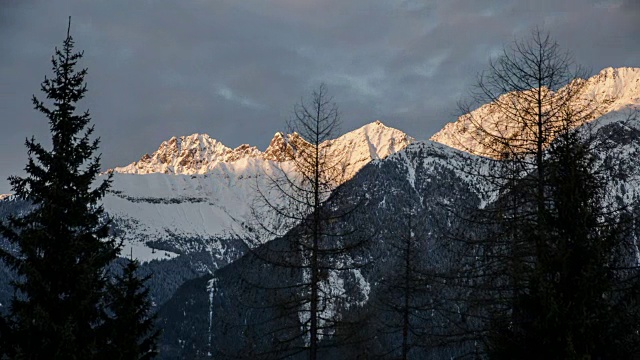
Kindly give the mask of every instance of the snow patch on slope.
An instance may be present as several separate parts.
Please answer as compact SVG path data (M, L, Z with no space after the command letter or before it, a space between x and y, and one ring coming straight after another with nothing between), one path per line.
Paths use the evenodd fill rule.
M161 250L157 250L146 245L138 242L124 241L123 246L121 250L120 256L124 257L136 259L142 263L147 262L154 260L168 260L177 257L179 254L169 251Z

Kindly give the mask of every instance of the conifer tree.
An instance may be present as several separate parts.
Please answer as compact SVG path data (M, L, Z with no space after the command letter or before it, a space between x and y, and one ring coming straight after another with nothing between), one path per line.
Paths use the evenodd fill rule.
M106 313L103 300L108 279L105 269L118 256L119 246L108 238L108 224L102 207L99 203L110 185L110 177L96 183L100 168L100 155L95 155L100 139L92 139L94 128L88 111L78 113L76 104L83 98L87 90L85 80L87 69L75 70L84 53L73 51L74 42L69 32L71 20L62 49L56 49L51 61L55 77L43 79L41 89L48 99L47 103L33 96L34 108L47 117L50 126L52 147L49 151L32 137L26 141L29 156L25 177L13 176L9 178L15 195L33 205L32 212L10 216L6 223L0 224L0 233L16 248L18 252L0 251L0 256L20 277L13 284L15 291L0 339L4 345L5 357L23 359L90 359L96 357Z
M533 353L542 358L553 359L613 358L626 359L639 350L640 340L636 330L640 312L638 297L638 268L634 262L633 244L629 242L628 214L604 206L606 193L606 172L600 170L594 150L595 142L589 133L590 127L586 126L578 131L566 131L551 144L546 155L548 208L544 215L544 227L539 230L543 236L536 249L535 269L528 277L527 291L518 300L518 307L528 316L515 326L505 327L491 336L489 344L490 355L495 358L521 358Z
M485 173L475 172L494 186L495 201L464 220L470 226L454 236L459 240L453 249L458 259L442 276L451 292L447 294L456 311L451 318L462 331L454 334L464 341L483 344L491 358L627 358L637 350L638 267L632 263L634 245L628 243L628 213L607 199L607 176L613 175L596 155L606 153L606 140L599 139L589 122L602 114L602 103L588 96L582 71L548 34L536 29L529 40L515 42L480 76L476 94L478 101L491 104L486 112L469 113L466 117L477 138L478 154L495 158Z
M108 284L108 292L110 297L109 306L113 316L107 321L109 333L104 337L108 342L105 349L101 355L104 359L122 360L129 359L151 359L157 355L157 340L161 332L153 327L157 316L151 313L152 304L149 298L149 291L144 284L151 276L150 274L142 278L138 277L139 264L138 260L129 260L123 268L123 274L115 277L115 282Z

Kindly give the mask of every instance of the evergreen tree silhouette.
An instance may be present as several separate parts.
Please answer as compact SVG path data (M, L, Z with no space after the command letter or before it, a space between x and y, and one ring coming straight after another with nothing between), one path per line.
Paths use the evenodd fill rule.
M84 97L87 90L85 81L86 69L75 70L84 53L73 51L74 42L69 32L70 20L66 38L61 49L56 48L51 61L54 77L45 79L40 87L47 97L47 104L33 95L33 103L36 109L47 117L50 126L52 149L48 150L33 138L25 140L29 156L25 177L13 176L9 178L14 194L34 205L32 212L11 216L0 227L0 234L9 240L16 252L0 250L0 256L20 277L13 284L15 292L7 318L2 320L1 340L5 357L24 359L92 359L99 351L99 336L105 323L106 313L103 299L108 279L105 269L117 256L120 249L115 240L107 238L109 223L99 202L112 182L110 176L96 182L100 169L100 155L95 155L100 139L92 139L94 128L88 111L78 113L76 104Z
M150 279L150 275L140 278L137 274L139 270L139 261L131 259L124 265L122 275L116 276L115 282L108 285L110 300L109 307L113 313L112 318L107 321L109 333L104 337L109 341L102 355L103 359L151 359L157 355L157 340L161 331L155 328L156 315L151 313L152 303L149 299L149 290L145 286L145 282Z

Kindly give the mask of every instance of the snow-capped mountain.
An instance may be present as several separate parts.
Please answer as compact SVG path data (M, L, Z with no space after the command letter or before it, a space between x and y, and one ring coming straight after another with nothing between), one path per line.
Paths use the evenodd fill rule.
M113 171L118 173L133 174L147 174L156 173L189 175L196 174L204 174L210 172L217 164L234 162L240 159L258 157L263 154L257 148L244 144L234 149L227 147L215 139L206 134L193 134L188 136L173 137L163 142L158 149L152 155L146 154L138 161L123 167L116 167Z
M229 164L249 159L267 160L278 162L285 162L295 156L295 148L305 142L297 133L285 134L278 132L274 136L266 150L262 153L257 147L247 144L243 144L233 149L229 148L206 134L194 134L187 136L175 137L163 142L158 149L152 155L146 154L138 161L123 167L116 167L110 171L123 174L150 174L155 173L187 175L213 173L224 164ZM346 172L345 180L350 179L363 166L371 160L381 159L405 147L415 140L401 131L386 126L378 120L341 136L334 140L327 140L321 147L331 146L334 152L349 155L345 158Z
M166 332L162 344L165 358L193 358L218 346L220 351L231 350L251 335L236 327L224 327L225 323L240 324L249 319L257 322L262 314L242 308L240 275L255 274L261 285L268 286L283 279L278 272L256 266L244 243L233 236L245 230L237 224L248 220L256 187L265 186L264 175L279 167L288 171L302 140L297 134L276 133L265 151L246 144L233 149L204 134L176 137L163 142L157 151L129 165L112 169L113 187L104 199L104 206L113 223L113 234L126 241L125 254L132 248L134 256L143 259L172 259L168 261L147 262L145 266L155 272L150 284L154 298L163 307L160 315ZM456 122L448 124L428 141L417 141L400 131L375 122L350 132L328 143L345 155L346 176L340 190L352 196L339 201L354 203L364 199L363 212L372 216L362 224L380 229L371 240L373 245L366 255L375 260L365 269L350 269L340 274L330 274L331 285L345 298L325 316L344 316L350 303L362 304L376 296L378 280L393 273L393 260L388 257L394 232L400 226L399 217L408 211L420 218L429 231L428 238L422 239L426 257L437 265L447 260L438 259L438 244L447 229L463 226L442 205L458 209L481 207L492 200L491 187L477 174L488 170L492 160L472 154L483 153L467 118L463 115ZM618 176L609 179L609 195L621 205L640 204L640 120L624 122L630 109L640 106L640 68L608 68L586 81L584 96L604 102L605 108L596 129L602 142L609 142L609 152L601 154L601 160L617 169ZM488 127L505 126L504 119L492 114L488 103L474 111L474 117L483 119ZM21 211L15 198L0 198L0 215ZM327 208L339 208L342 204L330 198ZM297 275L287 269L286 277Z
M113 186L104 200L105 209L113 220L115 233L125 240L126 245L133 247L134 256L144 258L171 257L178 253L206 251L226 263L232 255L226 248L229 239L244 230L237 224L248 219L253 201L256 196L256 187L266 188L264 173L274 173L276 166L291 172L292 165L290 160L302 140L297 134L276 133L264 153L249 145L242 145L234 149L229 148L205 134L195 134L178 138L174 137L162 143L157 151L150 155L146 154L138 161L124 167L118 167L109 171L113 176ZM344 154L345 181L353 177L364 165L373 160L382 159L412 143L414 139L402 132L376 121L327 142L323 146L331 145L334 150ZM165 251L153 252L145 246L150 245Z
M614 120L625 117L630 109L640 108L640 68L625 67L621 68L609 68L604 69L594 76L585 80L580 79L574 80L581 83L581 94L577 97L582 101L589 101L594 100L599 105L598 114L594 114L596 118L601 116ZM493 103L488 103L481 106L470 113L461 116L454 122L446 124L443 128L429 139L461 150L480 155L493 155L491 149L485 146L486 142L483 138L483 132L477 130L476 124L486 131L498 134L509 135L522 131L511 126L506 118L501 113L497 112ZM500 96L507 98L518 94L510 93ZM556 92L561 93L563 88Z
M402 225L399 220L410 211L429 229L431 239L438 239L442 235L441 221L453 227L459 219L451 218L442 204L446 203L463 208L481 206L487 184L469 174L470 167L482 172L488 160L430 141L418 141L379 161L371 162L338 190L344 195L329 200L326 208L337 209L364 200L354 221L369 229L374 227L378 230L367 246L366 256L372 261L366 268L329 272L325 286L334 294L343 294L324 309L323 318L337 318L344 315L350 304L365 304L376 290L376 284L389 271L393 261L389 256L396 233ZM207 351L216 354L235 353L250 340L243 334L236 332L232 324L250 323L255 324L269 323L271 308L255 310L248 303L268 296L268 291L252 290L250 299L243 298L247 284L258 283L265 288L283 286L296 277L298 269L266 266L254 252L248 252L244 256L216 272L187 282L161 310L161 319L172 326L164 334L165 358L196 358ZM279 249L279 244L285 243L287 239L276 239L263 246Z
M420 239L424 255L432 266L446 266L447 260L442 249L451 246L451 234L465 229L470 224L453 215L447 210L452 208L458 211L480 207L491 199L489 179L477 175L488 171L493 160L463 152L432 141L418 141L384 159L367 165L339 190L354 198L340 201L351 204L364 196L362 213L369 214L374 218L378 231L372 239L366 254L373 260L367 268L344 271L331 282L335 292L343 295L339 314L329 314L338 318L348 313L349 304L364 303L378 295L380 279L393 275L397 269L389 255L392 251L404 214L411 213L428 229L428 236ZM167 357L193 357L206 352L234 353L252 341L242 332L234 332L232 324L246 323L261 324L270 318L269 309L254 311L241 300L246 293L260 300L259 290L242 290L247 282L258 281L266 290L271 286L281 286L293 270L287 269L281 275L278 269L265 268L252 251L215 273L188 281L161 310L161 317L173 326L162 341L168 350ZM618 205L637 206L640 198L640 118L627 122L611 121L596 128L598 141L607 142L611 150L599 154L601 162L615 166L616 176L608 179L608 194ZM330 199L326 206L333 209L341 206ZM442 354L430 354L434 358L445 358Z
M276 133L265 152L246 144L232 149L204 134L172 138L162 143L157 151L127 166L110 169L103 175L112 174L112 187L103 199L103 204L111 222L112 235L123 241L122 254L140 259L156 274L149 283L155 301L163 304L184 281L218 269L241 256L247 249L247 245L236 236L246 229L238 224L249 220L251 206L256 196L256 187L265 188L264 174L273 172L277 167L287 171L292 169L291 158L302 140L297 134ZM364 166L373 160L382 159L412 143L414 139L402 132L376 121L330 141L331 146L344 154L345 181L351 178ZM29 205L11 195L0 198L0 219L10 214L28 210ZM0 302L7 301L12 293L8 285L9 277L0 277ZM0 265L0 271L7 270Z
M448 232L469 225L449 213L445 208L470 209L483 206L492 200L491 185L476 175L487 171L492 160L455 149L455 143L446 143L465 136L463 119L444 128L433 141L418 141L382 160L369 163L340 189L354 197L365 197L363 213L372 214L378 229L368 254L374 261L370 267L351 273L347 271L337 277L337 292L344 294L344 304L361 302L363 293L368 298L375 298L379 280L394 273L393 261L389 259L390 247L402 215L409 212L420 218L429 231L428 238L423 239L424 253L434 267L446 262L439 254L438 246L449 246ZM242 275L249 276L254 271L262 286L280 285L285 276L263 275L264 267L255 265L252 251L221 270L186 283L162 309L161 317L173 325L162 342L172 351L171 356L191 357L206 351L234 352L251 341L245 335L221 324L260 323L269 317L262 312L248 310L242 306ZM640 118L627 120L628 111L640 103L640 69L605 69L596 77L586 80L591 96L600 100L609 99L604 115L595 128L597 141L606 142L609 150L599 154L601 161L614 168L617 175L609 179L607 195L619 205L636 206L640 201ZM340 207L329 200L328 208ZM332 316L344 316L349 312L343 309L341 313Z

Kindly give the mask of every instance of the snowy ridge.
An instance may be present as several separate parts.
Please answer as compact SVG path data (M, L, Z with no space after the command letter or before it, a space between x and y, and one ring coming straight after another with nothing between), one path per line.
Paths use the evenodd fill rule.
M263 155L257 148L244 144L234 149L229 148L206 134L193 134L189 136L174 137L162 143L156 152L151 155L146 154L138 161L123 167L116 167L113 171L118 173L139 174L161 173L170 174L203 174L211 171L211 167L220 162L232 162L241 158L254 157Z
M629 67L615 68L609 67L602 70L596 75L586 80L585 96L592 98L601 102L609 102L606 107L605 112L617 111L630 106L636 105L640 105L640 68Z
M123 167L115 167L111 172L126 174L150 174L155 173L188 175L213 173L221 164L233 163L245 159L254 158L279 162L290 160L295 154L295 148L305 141L296 133L286 135L278 132L273 137L267 149L263 153L255 147L247 144L241 145L234 149L229 148L206 134L193 134L188 136L174 137L162 143L156 152L150 155L146 154L138 161ZM320 146L331 146L339 153L348 154L346 161L347 172L346 179L350 178L363 166L371 160L381 159L405 147L415 140L399 130L387 127L381 121L376 121L343 135L337 139L327 141Z
M161 251L153 253L141 250L151 242L161 242L163 247L178 253L205 251L217 260L226 263L236 256L231 249L227 249L229 239L246 231L238 223L244 223L251 218L251 207L256 195L256 187L265 190L269 182L262 174L275 172L278 167L287 172L293 171L293 164L290 160L302 140L297 134L276 133L267 149L261 153L257 148L244 145L232 150L206 135L196 134L164 141L157 151L128 166L113 169L113 186L103 201L105 209L116 225L117 233L133 251L144 259L172 257L176 254ZM322 146L330 146L344 155L345 181L351 178L370 161L384 158L404 148L415 140L404 133L376 121L328 142Z
M386 126L379 121L376 121L344 135L335 140L330 140L327 145L331 145L333 150L340 154L346 154L344 161L346 162L345 175L345 180L351 179L362 167L371 161L383 159L390 155L399 151L415 141L415 139L400 131Z
M462 181L466 183L474 194L481 200L480 208L494 200L498 194L494 188L483 175L487 175L491 168L491 159L474 155L431 140L417 141L408 146L404 150L391 155L384 161L395 161L405 166L407 181L422 200L425 194L421 194L417 187L420 182L431 181L427 179L416 179L417 174L438 174L443 169L449 169ZM437 199L440 203L449 204L448 198Z
M640 68L625 67L621 68L609 68L604 69L598 74L586 80L579 79L575 80L585 85L580 98L588 101L593 100L602 105L602 116L612 113L618 113L622 114L624 109L635 108L640 108ZM496 112L494 105L490 103L482 106L468 114L462 115L454 122L446 124L443 128L429 139L458 149L479 155L492 155L492 151L483 145L484 141L478 138L483 135L472 123L478 122L486 131L498 133L499 129L509 129L508 121L501 114ZM520 130L515 129L510 129L511 134ZM507 97L515 95L510 93L501 96ZM557 92L563 92L562 88Z
M380 280L398 271L395 264L387 260L393 232L398 230L399 219L406 210L420 216L428 234L421 239L424 243L424 255L433 267L445 265L451 260L446 255L452 233L469 224L459 221L463 217L451 216L450 210L474 209L492 203L498 194L495 182L483 175L490 174L497 160L471 154L437 142L427 140L415 142L379 161L375 161L344 185L345 193L365 197L365 213L374 214L380 230L372 240L380 242L369 248L371 258L376 262L366 272L328 271L320 286L321 291L337 296L324 304L321 314L323 325L344 315L348 305L365 306L371 294L377 293ZM596 153L600 161L616 171L616 176L608 178L608 190L606 202L618 209L629 205L637 212L640 200L640 117L626 121L629 110L626 101L611 101L609 112L599 120L594 128L597 141L608 143L605 151ZM209 333L215 332L213 345L223 346L245 335L240 332L229 332L213 325L219 317L229 315L230 322L239 324L249 318L250 311L246 311L234 292L241 274L256 272L259 279L276 284L279 277L265 277L260 262L238 261L217 273L215 279L208 282L195 290L185 290L180 297L190 299L209 296L209 307L203 306L197 314L184 319L182 327L186 329L195 321L208 321ZM308 320L308 308L303 308L298 317L301 322ZM635 237L636 258L640 263L640 245ZM340 259L336 264L347 265L350 259ZM593 91L594 96L606 96L601 90ZM186 330L183 338L194 334ZM330 329L321 336L332 335ZM308 274L304 273L304 280L308 281ZM608 85L602 89L616 88Z

